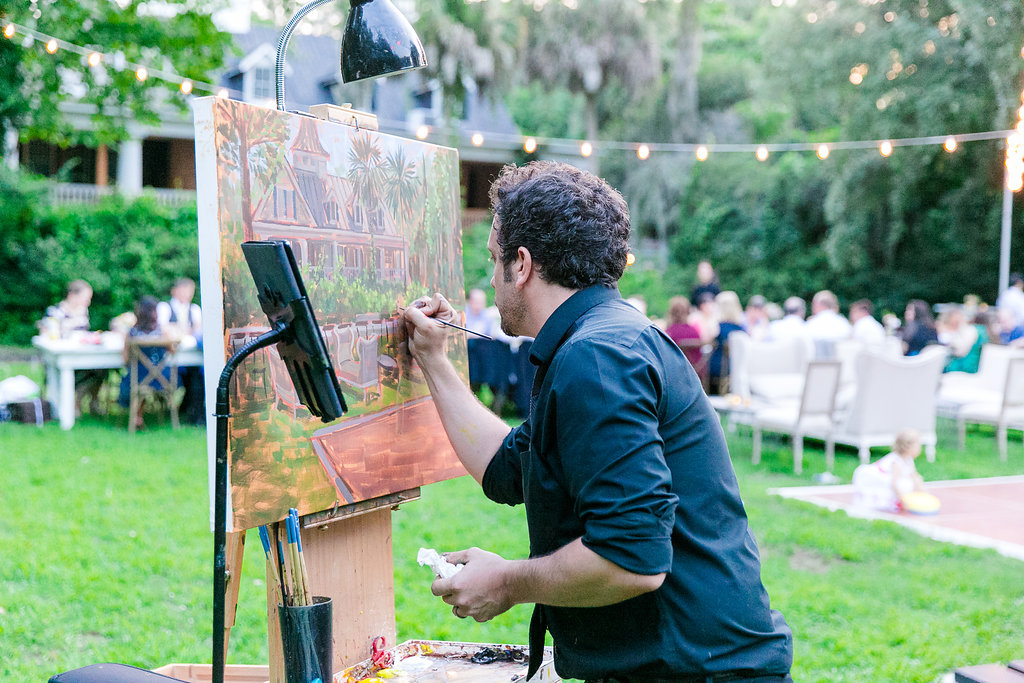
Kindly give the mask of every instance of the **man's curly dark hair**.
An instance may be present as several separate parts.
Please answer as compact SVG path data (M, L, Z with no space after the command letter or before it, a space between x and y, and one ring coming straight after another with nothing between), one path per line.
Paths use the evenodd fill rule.
M526 247L544 281L572 289L581 289L597 284L614 285L622 275L626 264L630 226L628 207L621 194L595 175L566 164L547 161L535 161L523 166L505 165L492 185L489 193L495 217L496 239L504 267L514 262L519 247Z

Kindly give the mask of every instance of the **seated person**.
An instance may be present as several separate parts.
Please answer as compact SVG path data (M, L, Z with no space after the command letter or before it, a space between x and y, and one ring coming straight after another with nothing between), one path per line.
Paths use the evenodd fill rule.
M718 325L718 336L709 360L709 373L711 385L711 391L721 393L726 386L729 373L729 366L727 342L729 334L735 331L743 331L742 319L743 311L738 295L732 291L725 291L716 296L716 302L720 317L720 321Z
M919 299L915 299L908 302L905 311L905 321L899 331L899 337L902 343L905 356L917 356L926 346L939 343L936 325L930 309L927 303Z
M944 337L951 351L951 357L945 367L944 372L958 372L976 373L979 367L982 347L989 342L988 320L987 313L979 312L975 317L974 324L967 324L964 311L960 309L950 311L945 322Z
M185 277L177 280L171 289L169 300L160 302L157 306L157 319L160 329L170 336L179 338L184 348L202 345L202 314L199 305L193 303L196 289L195 283L192 279ZM180 409L185 422L194 425L205 425L205 388L204 371L202 366L180 366L179 371L179 378L185 388L185 392Z
M163 335L157 320L157 299L151 296L143 296L136 305L136 324L129 332L125 348L125 360L127 365L128 341L160 341L168 339ZM131 367L121 381L118 403L123 407L129 407L131 395ZM167 348L160 346L142 347L141 350L154 365L162 361L167 352ZM137 361L137 376L140 383L148 376L148 370L142 362ZM162 387L158 379L153 378L148 381L148 386L158 390ZM136 417L136 428L144 428L141 407ZM166 379L170 379L170 368L164 368L162 373Z
M917 471L914 462L921 452L921 443L919 434L915 430L909 429L900 432L895 438L891 452L875 462L858 466L853 475L853 484L856 491L854 501L856 505L889 512L897 512L902 511L904 498L910 493L923 491L923 479Z
M669 325L664 332L682 349L684 354L693 366L697 365L702 357L700 333L696 327L687 322L690 315L690 303L688 299L682 296L672 297L669 303L668 318Z
M92 286L84 280L79 279L69 283L65 298L60 302L47 308L44 319L39 323L42 335L62 339L69 339L90 332L89 306L93 296ZM106 369L75 370L75 398L76 414L80 412L79 404L85 396L90 396L90 412L98 413L98 394L109 373Z

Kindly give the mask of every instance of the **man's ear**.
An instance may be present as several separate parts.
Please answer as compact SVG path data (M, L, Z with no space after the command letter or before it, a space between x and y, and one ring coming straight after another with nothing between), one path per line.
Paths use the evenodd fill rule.
M516 259L512 266L513 272L513 283L517 289L522 289L529 281L530 277L534 275L534 267L532 261L532 256L528 250L524 247L520 246L517 251Z

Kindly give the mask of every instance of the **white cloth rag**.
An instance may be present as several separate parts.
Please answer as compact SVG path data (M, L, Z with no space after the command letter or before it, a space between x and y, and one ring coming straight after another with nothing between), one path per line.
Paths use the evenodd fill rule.
M436 576L445 579L450 578L459 572L464 565L462 564L453 564L449 562L434 549L420 548L417 554L417 561L420 566L429 566L433 571Z

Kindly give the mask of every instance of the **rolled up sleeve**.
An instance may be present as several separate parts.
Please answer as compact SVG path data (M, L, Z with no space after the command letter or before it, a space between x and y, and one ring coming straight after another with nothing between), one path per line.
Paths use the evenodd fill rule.
M582 541L588 548L624 569L637 574L651 575L671 571L673 552L671 538L678 498L671 490L671 474L664 457L664 444L659 432L658 406L662 382L653 365L639 351L611 343L589 343L574 346L561 355L553 399L556 403L558 451L562 475L585 531Z
M481 484L485 495L494 502L512 505L522 504L524 500L522 476L522 453L528 449L530 444L530 430L529 423L525 423L510 431L486 468Z

